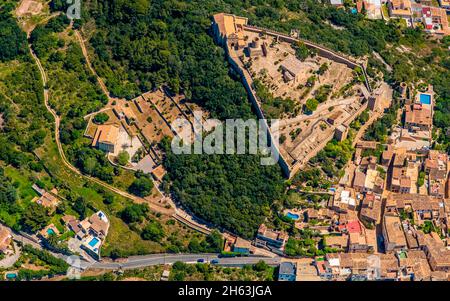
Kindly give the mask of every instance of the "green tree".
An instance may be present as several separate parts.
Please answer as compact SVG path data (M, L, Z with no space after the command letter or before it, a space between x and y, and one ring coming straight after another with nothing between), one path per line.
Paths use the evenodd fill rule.
M36 203L32 203L23 214L21 225L22 223L24 230L30 233L34 233L47 225L50 219L48 215L48 211L42 206Z
M144 204L131 204L123 209L120 214L121 218L128 224L142 221L148 212L148 206Z
M319 103L315 98L311 98L306 101L305 108L308 113L311 113L315 111L316 110Z
M164 238L165 234L161 224L156 221L152 221L144 228L141 234L141 237L145 240L149 240L159 242Z
M95 115L94 119L93 119L96 124L103 124L109 120L109 115L105 113L101 112L103 113L99 113Z
M73 206L73 209L80 215L80 219L85 219L87 215L87 203L85 199L86 198L80 197L77 198Z
M154 185L152 180L147 176L146 175L142 175L133 181L129 188L129 192L133 194L141 197L145 197L150 195Z
M117 158L117 162L119 165L126 166L128 163L130 158L129 153L125 151L122 151L118 154Z

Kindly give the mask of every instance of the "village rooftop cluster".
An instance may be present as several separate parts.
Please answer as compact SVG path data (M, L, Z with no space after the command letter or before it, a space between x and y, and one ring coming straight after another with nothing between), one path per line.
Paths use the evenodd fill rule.
M391 19L397 19L404 24L405 27L417 28L421 28L428 33L443 36L450 34L450 29L447 15L450 11L450 5L449 1L443 0L436 1L426 0L356 0L353 12L365 13L369 19L383 19L387 21ZM330 0L330 3L338 7L343 7L343 0Z

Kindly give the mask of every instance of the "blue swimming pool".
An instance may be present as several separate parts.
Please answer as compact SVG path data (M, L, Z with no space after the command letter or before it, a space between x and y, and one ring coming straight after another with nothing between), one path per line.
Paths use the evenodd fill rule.
M91 247L95 247L99 241L99 239L94 237L89 243L89 244Z
M6 278L9 279L15 279L17 276L17 274L13 273L8 273L7 275L6 273Z
M420 103L430 105L431 103L431 95L427 94L422 94L424 93L420 94Z
M294 213L289 212L286 214L286 218L287 217L293 220L297 220L299 219L299 215L298 214L294 214Z
M50 235L55 235L56 234L53 229L52 230L51 228L47 230L47 234Z

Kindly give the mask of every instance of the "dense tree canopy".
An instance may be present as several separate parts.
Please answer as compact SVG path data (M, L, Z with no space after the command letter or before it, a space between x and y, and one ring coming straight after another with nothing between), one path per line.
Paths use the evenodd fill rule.
M170 179L173 183L173 190L175 198L200 217L219 226L249 238L254 235L258 227L270 213L271 204L276 200L281 198L284 190L284 185L279 166L261 166L259 156L225 155L174 155L167 146L167 157L164 164L168 171Z

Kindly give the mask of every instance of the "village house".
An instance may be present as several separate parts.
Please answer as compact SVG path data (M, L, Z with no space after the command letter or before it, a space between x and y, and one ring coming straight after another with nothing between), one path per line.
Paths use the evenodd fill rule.
M413 212L414 223L418 225L422 225L425 220L434 221L438 225L445 221L445 217L444 202L433 197L425 195L415 194L390 194L387 199L386 204L386 211L391 212L395 212L397 213L401 211L409 212Z
M331 5L338 7L343 7L343 0L329 0Z
M438 0L440 7L446 10L448 11L446 12L450 12L450 0Z
M261 224L258 230L257 235L257 240L263 241L262 242L256 242L260 245L266 245L272 246L279 249L283 249L286 242L288 238L288 234L282 231L275 231L267 228L266 224Z
M380 19L382 18L381 7L381 0L357 0L357 9L359 13L363 13L363 8L366 12L368 18L371 19Z
M101 211L99 211L88 218L82 221L80 224L85 233L100 237L101 239L105 238L108 232L110 223L105 214Z
M367 280L396 280L398 277L399 267L397 257L393 254L381 254L373 255L365 253L330 253L326 255L326 263L324 265L331 277L340 280L345 279L349 279L350 277Z
M407 248L407 244L400 219L398 216L391 215L389 214L385 214L383 219L382 226L382 231L384 239L385 249L386 252L398 251L403 250Z
M384 179L380 175L379 171L375 169L368 168L366 173L356 170L353 183L353 188L358 192L364 192L362 193L369 192L382 193L384 189Z
M54 189L50 192L47 192L46 190L39 187L35 184L34 183L32 187L40 197L33 198L32 202L35 202L40 205L48 209L48 213L51 214L55 211L60 202L59 201L57 197L54 195L56 195L58 190Z
M432 272L430 267L425 253L421 250L410 250L402 252L397 255L398 259L399 271L399 279L409 281L407 280L420 281L427 281L431 280L431 276Z
M412 132L425 131L430 131L432 127L433 116L432 115L432 110L427 106L420 104L414 103L406 106L405 115L405 128Z
M450 272L450 251L444 245L439 235L432 231L430 234L425 234L418 230L419 243L426 255L432 271Z
M445 199L444 201L443 199L444 207L444 213L442 217L441 217L443 221L444 227L443 226L445 232L449 233L450 229L450 199Z
M445 9L432 6L424 6L422 9L423 19L423 23L425 27L425 31L435 34L446 35L450 35L449 21L448 23L447 13Z
M394 18L409 18L412 16L411 5L411 1L409 0L388 0L389 17Z
M395 153L393 161L391 165L391 170L389 174L390 176L389 183L390 189L392 192L408 194L411 193L411 189L413 182L408 171L408 165L407 154L403 152Z
M376 150L378 143L377 141L358 141L356 144L356 148L359 148L363 150Z
M281 262L281 263L279 267L278 281L295 281L296 279L297 267L295 263L291 262Z
M92 144L92 146L97 148L105 152L114 153L116 149L116 144L118 139L119 131L119 126L115 124L109 124L107 125L99 125L96 130L94 138Z
M354 220L348 222L346 226L346 232L348 233L349 237L348 252L352 253L359 252L368 253L372 253L376 247L376 238L374 239L373 235L374 233L368 229L366 229L358 220Z
M12 235L10 231L5 227L1 225L0 226L0 253L4 253L8 248L11 244L12 240Z
M426 173L429 175L430 179L435 180L446 180L449 172L448 155L435 150L430 150L426 159L425 160L424 168Z
M243 239L239 237L237 237L233 247L233 252L235 252L246 255L250 254L251 244L251 242Z
M318 211L318 216L317 218L319 222L332 222L336 220L337 219L337 215L335 211L328 208L320 208Z
M100 260L100 251L103 241L107 236L110 224L109 220L106 216L102 211L99 211L79 223L79 225L85 235L81 241L81 249L82 249L95 259Z
M324 237L324 244L328 247L330 248L339 249L345 252L348 250L349 236L345 234L341 234L343 235L331 235Z
M443 199L445 197L446 193L446 180L434 180L430 178L429 179L428 184L429 194L430 196L434 196L434 197Z
M382 152L381 163L384 167L389 167L390 164L393 157L394 153L392 145L388 145L386 149Z
M70 215L66 215L61 218L62 223L70 230L75 233L75 239L79 241L77 244L79 245L81 249L94 259L100 259L100 249L104 240L105 240L110 226L110 222L106 215L101 211L99 211L81 221ZM78 249L77 252L81 252Z
M333 271L329 264L329 262L322 257L316 257L314 260L314 266L316 267L317 273L320 278L324 280L330 280L336 275L333 275Z
M337 190L334 194L334 196L330 207L334 211L338 213L345 213L349 210L355 210L358 204L357 203L355 191L354 189L347 188L344 190Z
M367 171L369 169L375 170L377 168L377 164L378 160L375 156L366 156L368 157L363 157L360 161L359 165L362 169Z
M362 200L360 212L360 218L361 220L373 225L379 224L381 219L382 202L381 197L379 194L371 193L366 193L364 199Z
M84 236L84 234L80 225L78 224L80 223L78 219L71 215L64 215L61 219L62 224L66 226L69 230L74 232L76 237L77 237L81 240Z
M319 215L318 210L317 210L313 208L309 208L307 209L306 209L304 213L305 213L305 220L308 222L314 221L318 221L319 217Z

